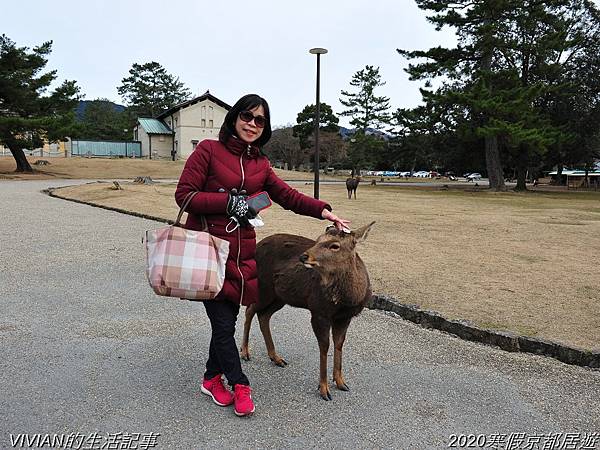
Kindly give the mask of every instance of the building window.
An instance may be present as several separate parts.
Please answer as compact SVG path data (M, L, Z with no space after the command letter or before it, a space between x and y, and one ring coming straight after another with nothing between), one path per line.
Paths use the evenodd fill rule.
M211 128L215 127L214 126L213 120L209 120L209 127Z
M206 126L206 119L201 119L201 125L204 129Z
M191 141L192 145L192 149L193 151L196 147L199 141L197 140L193 140Z

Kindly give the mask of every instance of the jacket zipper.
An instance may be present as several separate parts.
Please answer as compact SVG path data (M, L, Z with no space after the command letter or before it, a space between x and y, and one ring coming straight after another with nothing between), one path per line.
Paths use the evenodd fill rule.
M238 242L237 263L236 261L238 271L240 275L241 279L240 305L242 304L244 291L244 287L245 281L240 266L241 241L241 230L239 226L237 230L238 238ZM240 162L241 173L242 179L239 191L242 191L245 180L245 175L244 171L242 157L243 159L243 153L241 153L239 162ZM248 150L250 149L250 145L248 145Z

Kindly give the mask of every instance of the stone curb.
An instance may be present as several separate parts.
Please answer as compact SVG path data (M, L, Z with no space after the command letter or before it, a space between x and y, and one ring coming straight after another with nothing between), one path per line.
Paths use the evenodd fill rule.
M522 336L513 333L480 328L466 321L460 320L450 320L433 311L422 310L416 306L403 304L391 297L383 295L373 295L371 302L367 304L367 308L393 312L405 319L420 325L425 328L432 328L447 332L466 340L474 341L495 346L510 352L524 352L547 356L551 357L568 364L600 369L600 353L566 346L550 341Z
M126 214L146 219L160 222L169 224L173 224L175 221L145 214L135 212L119 208L101 205L94 203L75 199L63 196L55 192L56 191L61 189L63 187L58 187L54 188L48 188L43 190L42 192L48 194L49 196L73 202L87 205L104 209Z
M433 311L422 310L416 306L404 304L389 296L375 294L367 305L368 308L392 312L405 319L420 325L425 328L431 328L441 330L466 340L474 341L498 347L504 350L512 352L524 352L547 356L551 357L568 364L600 369L600 352L594 352L566 346L549 341L517 335L513 333L479 328L463 320L450 320ZM59 187L42 190L50 196L70 201L164 223L173 224L175 221L122 209L74 199L59 195L55 191L62 189Z

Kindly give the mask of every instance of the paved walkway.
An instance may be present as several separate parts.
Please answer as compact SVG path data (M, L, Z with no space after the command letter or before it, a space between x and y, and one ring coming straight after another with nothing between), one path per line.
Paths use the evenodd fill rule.
M351 323L345 348L345 373L351 392L332 390L333 402L323 402L317 394L318 351L306 311L286 308L273 317L274 340L290 366L277 368L268 360L256 322L251 338L254 359L242 364L253 385L257 411L252 418L238 419L230 408L218 408L198 390L208 345L208 324L202 305L154 296L147 284L144 273L143 231L161 225L151 221L48 197L39 191L45 187L74 183L70 180L36 182L0 181L0 342L0 448L9 448L18 433L80 433L91 442L90 434L98 432L97 448L118 433L143 433L142 439L149 439L149 433L159 433L156 448L382 448L419 449L447 448L453 434L483 434L478 442L516 438L518 432L527 433L522 439L548 439L548 433L593 432L600 431L600 372L563 364L549 358L509 353L425 329L378 311L366 311ZM241 318L236 331L240 340Z

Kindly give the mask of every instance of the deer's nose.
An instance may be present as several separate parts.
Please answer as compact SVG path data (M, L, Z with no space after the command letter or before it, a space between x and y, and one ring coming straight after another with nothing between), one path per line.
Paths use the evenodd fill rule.
M308 255L305 253L303 253L299 258L302 263L305 263L308 259Z

